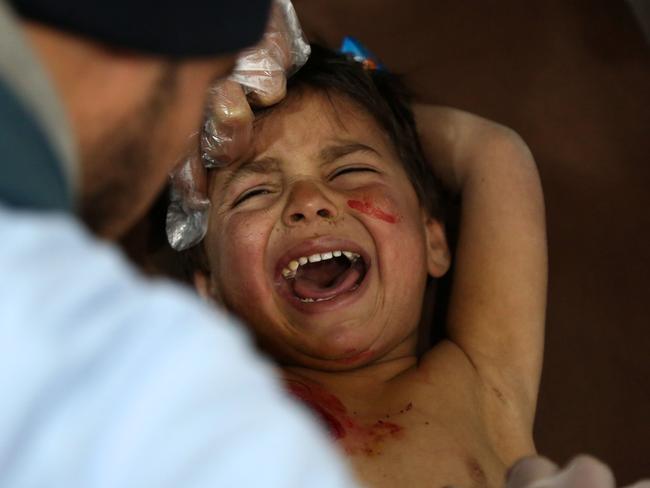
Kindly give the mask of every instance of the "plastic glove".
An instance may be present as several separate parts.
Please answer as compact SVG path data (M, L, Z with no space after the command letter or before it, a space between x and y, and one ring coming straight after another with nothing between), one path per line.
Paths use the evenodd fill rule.
M562 469L544 457L528 457L517 462L510 470L507 477L506 488L616 488L615 478L609 467L592 457L583 455L575 458ZM629 486L626 488L650 488L650 480L644 480Z
M195 153L187 157L170 175L170 202L166 217L166 229L168 241L173 248L180 251L188 248L200 241L207 231L208 214L210 206L210 202L207 196L207 180L205 176L205 169L199 155Z
M241 157L251 146L252 128L254 117L251 106L266 106L279 102L286 95L286 79L306 62L311 50L305 38L290 0L275 0L265 35L258 44L241 52L233 72L228 78L216 83L209 91L204 125L200 137L200 154L193 154L182 161L171 174L171 203L168 210L166 226L168 239L172 247L179 251L192 247L202 240L207 230L207 218L209 210L206 168L224 167Z
M246 49L240 54L233 72L228 79L218 83L209 91L208 110L201 142L202 156L207 167L221 167L229 164L239 158L249 148L252 131L253 115L250 105L257 106L266 106L274 104L283 99L286 93L286 79L306 62L311 49L305 40L294 9L289 0L276 0L272 7L270 20L263 38L256 46Z

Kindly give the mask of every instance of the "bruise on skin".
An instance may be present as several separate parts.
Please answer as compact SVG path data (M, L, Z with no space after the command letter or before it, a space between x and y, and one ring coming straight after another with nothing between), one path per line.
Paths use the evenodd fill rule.
M412 402L409 402L405 407L405 408L400 410L399 413L402 414L411 410L413 406Z
M372 425L362 427L360 431L356 432L354 438L351 442L346 443L345 447L345 451L348 455L363 454L367 456L380 455L382 452L380 448L384 442L390 439L395 439L400 438L403 432L403 427L395 423L382 420L378 420Z
M506 399L502 392L497 388L496 387L492 387L492 390L500 401L505 404L506 403L507 403Z
M398 220L397 216L391 214L386 212L374 206L371 201L367 200L362 201L358 200L348 200L347 204L351 208L365 214L377 219L393 224L397 222Z
M349 455L361 454L371 456L381 454L381 446L388 440L401 438L404 428L399 424L383 420L379 420L371 424L363 424L349 415L346 407L336 396L317 386L307 384L298 380L288 379L286 381L289 392L309 407L319 418L335 440L343 442L345 451Z
M467 460L467 465L471 479L477 482L481 486L485 486L487 483L487 478L484 471L478 461L472 457L468 457Z

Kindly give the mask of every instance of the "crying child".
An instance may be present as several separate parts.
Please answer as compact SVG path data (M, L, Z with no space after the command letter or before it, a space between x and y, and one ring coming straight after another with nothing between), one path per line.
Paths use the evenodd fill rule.
M542 358L546 279L546 253L543 201L535 165L524 143L508 129L460 111L435 107L414 107L421 144L411 108L398 82L385 72L368 70L354 61L315 46L310 60L289 82L287 97L280 104L256 113L253 149L244 159L210 174L211 211L208 229L193 276L198 292L238 315L253 332L261 348L273 358L289 390L314 413L348 457L359 478L370 486L502 486L507 466L520 457L534 453L532 430ZM450 257L441 216L438 185L434 172L447 191L460 197L462 209L445 337L419 356L418 333L426 286L449 271Z

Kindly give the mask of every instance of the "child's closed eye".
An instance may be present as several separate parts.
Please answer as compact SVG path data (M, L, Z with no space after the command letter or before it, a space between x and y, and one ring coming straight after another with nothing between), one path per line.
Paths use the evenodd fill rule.
M232 205L233 208L236 207L247 200L254 197L271 193L271 189L264 187L257 187L246 191L236 198Z
M331 181L338 177L348 174L368 172L373 173L380 173L377 169L367 166L345 166L347 167L340 168L336 170L331 174L329 176L329 180Z

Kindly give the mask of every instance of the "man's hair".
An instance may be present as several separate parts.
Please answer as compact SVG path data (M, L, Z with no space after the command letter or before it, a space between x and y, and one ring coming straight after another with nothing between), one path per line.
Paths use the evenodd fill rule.
M368 69L362 64L347 56L316 45L312 44L311 56L305 65L287 81L287 97L291 98L305 89L325 94L336 108L332 97L345 97L373 118L389 138L415 190L421 204L434 218L442 218L442 209L441 188L423 154L417 133L411 106L411 96L397 76L384 70ZM273 111L274 107L268 107L261 112Z

